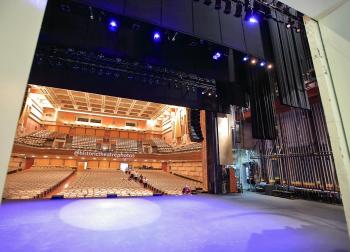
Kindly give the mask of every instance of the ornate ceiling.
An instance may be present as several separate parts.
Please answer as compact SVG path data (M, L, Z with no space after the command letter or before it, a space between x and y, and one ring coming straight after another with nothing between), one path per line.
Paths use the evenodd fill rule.
M32 92L43 94L53 107L60 110L67 110L88 113L94 113L117 116L144 119L155 119L162 115L166 111L168 106L161 104L115 97L70 90L49 87L32 85Z

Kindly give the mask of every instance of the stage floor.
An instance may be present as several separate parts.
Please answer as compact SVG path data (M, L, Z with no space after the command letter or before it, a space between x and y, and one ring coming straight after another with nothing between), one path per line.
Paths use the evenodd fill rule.
M130 252L143 251L161 252L182 251L258 251L291 251L295 252L312 251L327 251L341 252L350 251L350 243L347 233L343 207L300 200L290 200L248 193L243 195L227 196L199 195L195 196L170 196L138 198L63 200L52 200L5 202L0 208L0 251L8 252L13 251L41 251L62 252L72 251L77 252L94 251L105 252L110 251L117 252L126 251Z

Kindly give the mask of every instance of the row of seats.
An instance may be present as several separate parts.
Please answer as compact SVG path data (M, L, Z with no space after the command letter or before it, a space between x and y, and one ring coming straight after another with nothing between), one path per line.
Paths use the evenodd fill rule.
M115 151L120 152L131 152L136 153L138 150L137 140L131 139L115 139Z
M97 143L96 137L88 136L73 136L72 144L72 148L81 149L96 149L96 141Z
M31 167L33 168L12 174L8 174L4 191L3 198L8 199L29 199L42 197L60 184L74 172L73 170L68 168L62 167Z
M86 170L88 171L77 172L77 176L75 181L73 183L63 190L62 194L64 195L64 198L88 198L103 197L107 197L107 194L116 194L119 196L152 196L153 192L141 186L140 184L128 179L128 178L122 171L116 170Z
M167 143L162 139L158 138L153 138L155 139L151 139L153 140L153 144L156 146L159 153L169 153L173 152L173 148Z
M202 148L202 144L200 143L192 143L188 145L179 146L174 148L174 151L177 152L185 152L200 151Z
M142 176L147 178L148 179L148 183L149 185L165 194L172 195L181 195L183 189L186 185L190 187L192 191L198 188L203 188L203 184L200 182L198 182L187 179L174 175L168 173L160 170L141 170L141 169L136 171L136 172L141 174Z

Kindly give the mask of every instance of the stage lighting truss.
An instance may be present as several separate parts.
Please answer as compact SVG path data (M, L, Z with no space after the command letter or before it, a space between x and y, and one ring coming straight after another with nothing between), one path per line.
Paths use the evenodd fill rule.
M116 79L123 79L145 83L145 85L165 85L169 87L186 90L188 92L201 92L201 90L210 90L211 95L210 96L215 97L216 91L216 84L215 80L204 78L194 74L190 74L173 70L163 66L158 66L137 62L131 62L127 60L119 58L113 58L100 53L89 52L84 50L79 50L71 48L61 48L50 46L38 46L33 63L40 65L47 65L53 68L67 68L74 71L92 74L100 76L105 76L112 77Z
M301 23L300 16L296 16L291 14L288 9L286 9L284 4L280 4L280 2L276 1L252 0L216 0L214 8L218 10L222 9L222 5L221 1L225 1L225 7L223 11L226 14L230 14L232 9L232 2L235 3L235 10L233 15L238 18L242 17L243 7L245 11L245 20L251 23L258 23L260 17L266 20L271 19L279 23L284 23L287 29L294 29L298 33L302 32L302 27ZM275 10L289 17L287 21L279 20L272 17L271 13L271 9ZM203 2L207 7L211 5L212 1L208 0ZM259 5L266 7L267 8L260 9ZM198 2L198 0L193 1Z

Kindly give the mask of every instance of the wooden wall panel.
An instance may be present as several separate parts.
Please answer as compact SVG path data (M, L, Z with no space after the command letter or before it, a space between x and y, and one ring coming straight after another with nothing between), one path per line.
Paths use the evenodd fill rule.
M80 128L76 128L75 133L77 136L81 136L85 135L85 128L84 128L78 127Z
M98 168L98 164L99 166L98 162L99 161L88 161L88 168Z
M64 165L68 167L77 167L77 163L76 160L72 159L73 160L70 159L66 159L68 160L64 160Z
M35 159L34 164L36 166L45 166L49 165L50 160L48 159Z
M67 134L70 134L70 127L68 126L59 126L58 129L59 132Z
M120 168L120 162L112 161L111 161L109 165L109 167L115 169L113 168L118 169Z
M105 131L102 129L96 129L96 136L103 137L104 137Z
M120 138L129 138L129 133L124 131L121 131L120 134Z
M50 161L50 165L53 166L63 166L64 162L62 159L51 159Z
M138 138L138 133L136 132L130 132L129 134L129 138L132 139L133 139L137 140Z
M113 138L119 138L119 131L117 130L111 130L110 133L110 137Z
M95 129L91 128L87 128L86 131L86 135L91 136L95 136Z
M102 169L109 168L109 161L99 161L99 168L104 168Z

